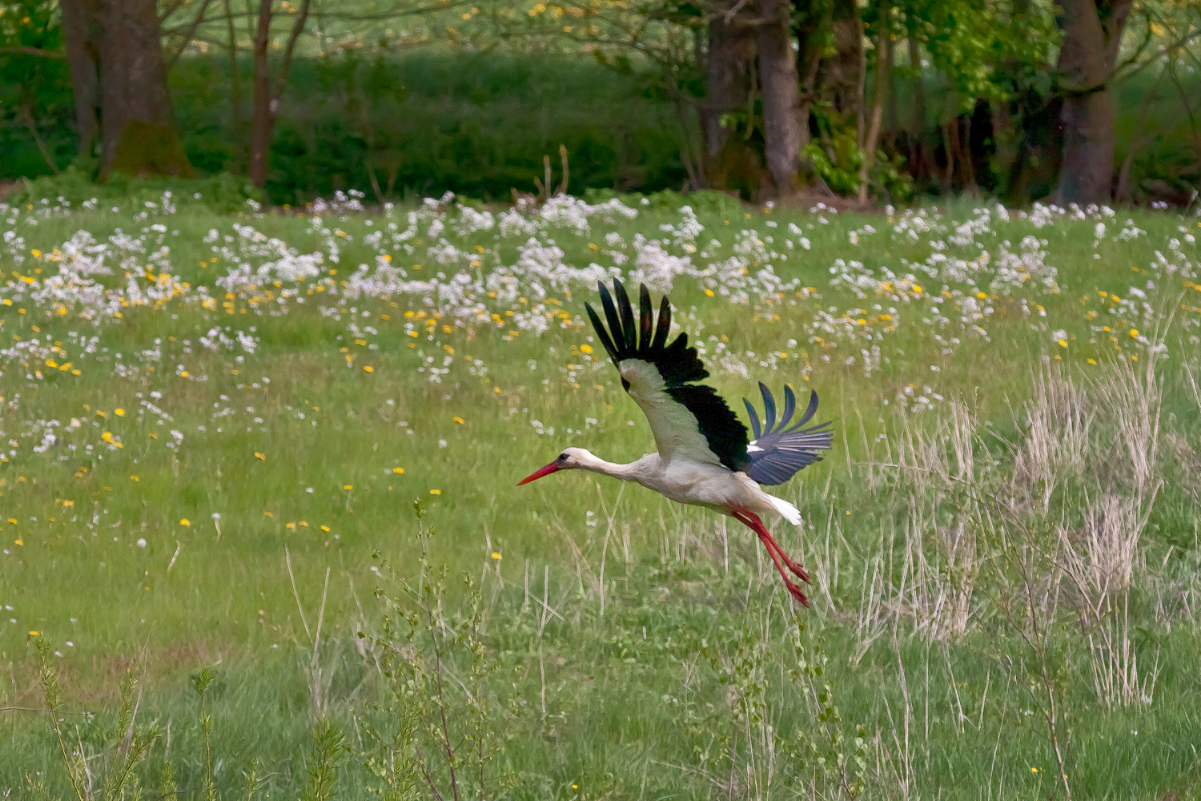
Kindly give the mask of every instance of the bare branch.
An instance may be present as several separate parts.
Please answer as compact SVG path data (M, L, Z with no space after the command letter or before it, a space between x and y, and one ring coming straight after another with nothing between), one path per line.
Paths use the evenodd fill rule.
M59 59L65 59L65 54L60 52L25 46L4 46L0 48L0 55L27 55L46 58Z
M174 14L178 10L182 7L187 0L173 0L163 12L159 16L160 24L164 22Z
M199 26L204 20L207 9L212 0L203 0L199 11L193 20L183 33L181 42L173 54L166 61L165 68L168 73L193 39L196 31Z
M277 86L271 97L277 100L282 96L291 64L297 40L305 28L312 0L303 0L301 7L296 17L285 51L282 65L277 78Z

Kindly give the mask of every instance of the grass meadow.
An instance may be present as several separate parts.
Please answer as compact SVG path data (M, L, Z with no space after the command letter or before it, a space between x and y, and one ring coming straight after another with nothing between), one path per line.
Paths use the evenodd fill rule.
M1199 798L1201 769L1201 391L1201 222L1180 213L955 206L857 216L820 208L746 208L709 198L554 199L539 210L462 207L450 199L367 211L347 197L293 214L216 214L194 199L165 196L149 203L0 206L0 540L0 787L9 798L388 798L392 799ZM712 513L675 506L643 489L573 473L513 486L570 444L625 462L653 448L646 422L622 390L582 314L601 277L671 292L676 322L702 350L717 389L739 409L758 382L820 392L819 420L835 421L835 450L777 491L803 510L804 526L772 525L783 546L812 572L812 610L795 608L750 532Z

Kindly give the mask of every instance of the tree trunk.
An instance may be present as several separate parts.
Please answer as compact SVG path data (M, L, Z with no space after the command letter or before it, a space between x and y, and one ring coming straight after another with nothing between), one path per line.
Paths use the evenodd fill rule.
M256 187L262 188L266 181L267 153L272 135L276 109L271 91L268 58L272 12L272 0L260 0L258 18L258 24L253 46L254 81L253 86L254 115L251 142L249 177Z
M230 75L230 107L231 115L230 122L231 144L231 163L226 169L235 174L242 164L242 150L238 143L242 142L241 101L241 84L238 60L238 42L230 0L224 0L229 45Z
M86 158L93 155L93 149L99 134L100 94L98 72L98 56L95 46L98 35L95 29L94 0L61 0L60 7L65 48L74 94L79 155Z
M794 31L797 38L796 60L799 83L799 91L797 115L800 128L800 151L804 150L811 140L810 121L812 104L818 99L817 81L832 21L832 5L827 2L814 2L810 0L792 0L795 24ZM814 177L820 189L829 193L829 189L820 177L813 175L812 161L802 156L800 163L804 183Z
M100 25L98 41L102 117L101 122L102 150L101 179L114 170L137 176L146 173L191 176L193 172L172 117L161 43L161 32L155 0L96 0Z
M890 12L890 0L879 0L879 33L876 46L877 51L876 68L873 80L873 99L869 126L867 132L864 147L864 160L860 168L858 201L862 204L867 203L869 188L868 182L871 169L874 163L881 130L883 113L887 90L890 82L892 59L892 42L889 28Z
M1058 186L1051 198L1058 205L1104 203L1110 199L1113 174L1115 142L1113 102L1108 83L1114 71L1120 40L1134 0L1061 0L1062 12L1056 20L1064 35L1060 50L1058 69L1063 100L1062 120L1064 135L1063 162Z
M802 138L802 128L799 117L799 82L795 56L792 45L789 3L784 0L756 0L756 8L759 18L755 37L759 55L760 79L762 90L766 164L774 182L776 195L787 195L796 189ZM806 123L804 135L808 132Z
M62 0L63 27L75 96L81 155L90 155L98 131L101 143L100 181L114 171L135 175L151 173L190 176L193 172L172 117L161 42L161 30L155 0Z
M829 28L834 53L823 59L819 67L816 83L820 98L829 102L844 124L853 119L857 124L861 105L861 83L863 68L863 35L857 3L853 0L832 0Z
M251 142L249 176L256 187L262 188L266 181L268 155L279 104L289 71L296 43L306 24L312 0L303 0L295 14L292 30L285 48L282 62L273 84L269 69L270 28L273 15L272 0L260 0L257 24L254 40L254 83L253 87L254 115Z
M927 107L924 80L924 72L921 62L919 41L911 35L908 40L910 69L912 73L913 115L911 123L911 135L912 139L910 148L911 170L916 180L922 180L922 176L928 176L932 173L934 162L927 133Z
M754 39L751 27L735 16L727 20L725 11L719 11L709 24L706 64L706 98L702 110L702 124L705 140L705 151L709 159L716 158L724 148L731 132L721 124L723 116L746 108L752 88L753 61L756 56Z

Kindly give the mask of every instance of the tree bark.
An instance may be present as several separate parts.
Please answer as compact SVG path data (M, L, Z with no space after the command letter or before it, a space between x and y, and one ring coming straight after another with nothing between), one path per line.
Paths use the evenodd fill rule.
M261 188L265 185L268 165L268 155L279 103L286 83L296 43L306 24L312 0L303 0L295 17L280 69L273 83L269 68L270 27L273 15L272 0L260 0L254 43L254 118L252 131L249 176L256 187Z
M155 0L62 0L63 27L75 96L81 155L90 155L97 132L101 142L99 180L116 171L139 176L146 173L191 176L193 172L172 116L161 42L161 28Z
M191 176L193 172L174 122L167 87L156 0L96 0L99 9L100 35L98 41L102 115L101 124L102 148L101 178L114 171L135 175L146 173Z
M921 176L927 176L932 172L934 161L926 131L927 121L927 108L923 68L921 63L920 44L916 37L910 36L908 40L910 69L912 74L913 113L911 133L912 140L910 148L911 170L916 180L921 180Z
M730 137L730 130L722 125L722 116L746 108L752 88L753 62L756 56L754 39L751 27L736 15L727 19L727 10L720 10L708 25L708 44L706 60L706 98L702 110L702 124L704 133L706 154L709 159L717 158Z
M99 85L98 56L94 45L99 33L95 28L94 0L60 0L60 8L65 48L74 94L79 157L93 156L93 149L99 135L100 93Z
M238 60L238 42L230 0L224 0L224 7L226 18L229 43L230 99L231 165L226 168L235 174L242 164L242 150L240 144L242 140L241 103L241 84Z
M253 60L254 72L253 93L254 113L251 140L250 161L248 173L253 184L261 189L266 181L267 156L276 113L271 90L268 57L272 11L272 0L260 0L257 28L253 44Z
M1056 205L1104 203L1110 199L1113 175L1115 142L1113 101L1108 83L1114 71L1121 37L1134 0L1061 0L1062 12L1056 20L1064 35L1060 50L1058 70L1063 101L1061 120L1064 134L1063 162L1058 186L1051 198Z
M854 119L858 125L862 100L863 46L863 33L856 0L832 0L829 28L834 53L821 61L816 82L820 98L828 102L844 123Z
M774 182L776 195L785 195L795 191L803 135L808 136L807 123L802 131L799 115L799 81L795 56L792 46L789 3L784 0L756 0L755 4L759 19L755 36L759 56L760 80L762 88L766 164Z
M884 106L890 81L892 60L892 44L890 30L890 0L879 0L879 33L876 46L877 52L876 69L873 81L873 98L870 121L865 140L864 151L864 160L860 168L858 200L862 204L867 203L869 188L868 182L871 168L874 163L881 130Z

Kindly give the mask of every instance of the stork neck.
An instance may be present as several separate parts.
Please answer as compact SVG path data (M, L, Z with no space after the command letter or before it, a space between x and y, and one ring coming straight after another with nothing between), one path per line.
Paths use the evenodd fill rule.
M580 468L592 472L617 478L623 480L630 480L637 481L642 478L643 459L627 464L620 464L607 461L589 453L587 458L581 462Z

